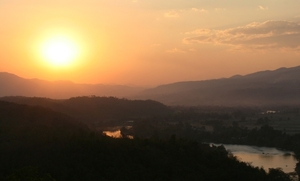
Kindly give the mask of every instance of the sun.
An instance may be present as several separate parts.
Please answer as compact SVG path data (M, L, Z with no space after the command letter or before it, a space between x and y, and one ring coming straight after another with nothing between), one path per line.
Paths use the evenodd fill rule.
M44 60L49 64L55 67L63 67L70 66L75 59L79 56L79 49L77 43L73 40L69 38L66 36L53 36L44 41L41 47L41 54Z

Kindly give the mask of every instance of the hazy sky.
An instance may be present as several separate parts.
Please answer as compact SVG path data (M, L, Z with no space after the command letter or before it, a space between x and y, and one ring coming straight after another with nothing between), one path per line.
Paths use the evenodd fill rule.
M0 0L0 71L9 72L27 78L37 78L49 80L69 80L80 83L130 84L139 85L155 85L188 80L200 80L227 77L237 74L245 74L261 70L296 66L300 65L300 0L253 0L249 1L229 0L87 0ZM40 55L40 46L55 34L66 36L74 42L81 53L68 67L50 67Z

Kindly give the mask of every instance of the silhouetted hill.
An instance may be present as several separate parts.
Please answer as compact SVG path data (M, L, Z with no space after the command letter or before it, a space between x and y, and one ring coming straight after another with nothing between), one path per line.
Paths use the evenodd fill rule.
M100 96L108 96L125 97L136 93L141 90L141 88L118 85L89 84L78 84L68 81L54 81L52 82L43 80L35 79L25 79L9 73L0 72L0 97L7 96L23 96L34 97L32 96L41 97L46 97L58 99L64 99L77 96L93 95Z
M0 101L0 138L1 145L10 149L15 149L21 146L31 147L32 144L37 144L41 146L50 139L54 138L57 139L62 139L66 137L71 135L78 130L88 130L88 128L82 124L76 121L71 117L61 113L56 112L50 109L37 106L22 105L4 101Z
M256 180L290 180L288 175L277 169L270 170L270 173L266 173L263 169L253 167L248 164L239 161L225 150L224 146L216 147L210 147L191 140L178 139L174 136L167 140L151 139L115 139L94 133L86 129L82 129L69 117L46 108L35 106L22 105L0 101L0 180L8 181L15 180L46 180L50 181L59 180L75 180L79 181L92 180L108 180L112 181L121 180L127 181L136 180L207 180L211 181L232 180L245 180L249 181ZM73 98L72 103L77 101Z
M107 126L112 124L121 125L126 122L131 120L166 115L170 113L171 109L161 103L155 101L149 100L133 100L121 99L113 97L98 97L93 96L89 97L76 97L64 100L58 100L46 98L30 97L4 97L0 98L2 100L16 103L29 105L34 106L40 106L54 110L70 116L93 127L94 124Z
M282 68L272 71L263 71L243 76L237 75L230 78L217 79L211 80L197 81L179 82L171 84L162 85L155 88L142 91L136 98L141 99L152 99L168 105L211 105L234 106L263 106L280 104L283 105L291 105L300 103L300 66L296 67L290 68Z

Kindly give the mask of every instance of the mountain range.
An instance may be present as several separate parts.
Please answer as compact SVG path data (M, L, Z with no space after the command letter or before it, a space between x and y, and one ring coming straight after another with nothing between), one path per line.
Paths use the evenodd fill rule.
M71 97L84 96L92 96L90 95L99 96L105 96L124 97L131 96L142 90L142 88L122 85L115 85L93 84L77 84L70 81L49 81L37 79L25 79L13 74L4 72L0 72L0 97L7 96L16 96L39 97L46 97L56 99L67 99Z
M229 78L216 79L212 80L194 81L179 82L163 85L150 89L145 90L139 93L135 98L140 99L152 99L168 105L180 105L193 106L202 105L225 106L264 106L287 105L300 105L300 66L296 67L288 68L281 68L271 71L270 70L258 72L242 76L240 75L236 75Z
M288 68L280 68L276 70L270 70L262 71L246 75L236 75L229 78L195 81L176 82L170 84L160 85L154 88L146 89L120 85L86 84L78 84L68 81L57 81L53 82L36 79L25 79L9 73L0 72L0 97L9 96L44 97L58 99L64 99L72 97L89 95L102 96L110 96L133 99L140 99L145 100L149 99L157 101L167 105L200 106L210 105L215 106L253 106L296 105L300 105L300 66Z

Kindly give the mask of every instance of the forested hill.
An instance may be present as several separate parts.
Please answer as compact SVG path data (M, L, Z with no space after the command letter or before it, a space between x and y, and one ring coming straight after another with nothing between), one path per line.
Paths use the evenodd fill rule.
M171 181L196 180L219 181L227 180L238 181L242 180L247 181L271 181L275 180L282 181L290 181L289 176L277 169L272 169L267 174L263 169L251 167L249 164L240 162L229 154L224 147L210 147L207 145L203 145L191 140L178 139L174 136L167 140L151 139L114 139L92 132L87 129L83 128L76 123L70 117L39 106L19 105L14 103L4 102L0 101L0 180L6 181L27 180L52 181L74 180L79 181L93 181L104 180L117 181L121 180L125 181L140 180L146 181L159 180Z
M292 105L299 104L300 100L300 66L296 67L288 68L282 68L271 71L263 71L250 74L244 76L238 75L228 78L216 79L212 80L194 81L178 82L171 84L162 85L152 89L145 90L135 97L138 99L153 99L168 105L185 105L189 106L194 105L208 105L231 106L259 106L282 105Z
M96 97L76 97L64 100L57 100L45 98L31 97L4 97L0 98L2 100L21 104L42 106L65 114L89 125L91 125L95 123L100 124L104 124L108 126L112 124L122 125L122 123L128 121L136 119L146 118L166 115L170 113L171 109L161 103L155 101L149 100L133 100L121 99L113 97Z
M31 144L40 144L40 146L47 146L42 143L50 138L61 140L67 136L71 135L78 130L88 130L88 128L82 124L78 122L69 116L61 113L56 112L50 109L37 106L33 106L23 105L1 101L0 102L0 136L1 148L6 147L10 149L15 149L22 145L25 146L30 147Z

